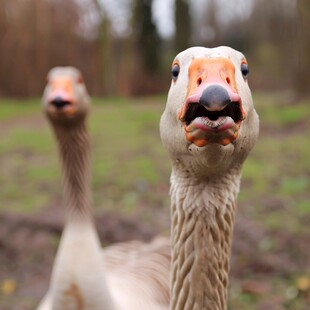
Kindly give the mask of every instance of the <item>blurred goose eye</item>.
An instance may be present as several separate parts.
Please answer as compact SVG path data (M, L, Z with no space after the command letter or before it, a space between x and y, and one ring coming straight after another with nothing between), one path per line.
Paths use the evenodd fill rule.
M245 78L248 77L249 73L249 68L247 63L242 63L241 66L241 70L242 74Z
M79 75L78 78L77 82L80 84L83 84L84 82L82 75Z
M171 72L173 81L176 81L178 77L180 70L180 68L178 64L174 64L172 67L172 68Z

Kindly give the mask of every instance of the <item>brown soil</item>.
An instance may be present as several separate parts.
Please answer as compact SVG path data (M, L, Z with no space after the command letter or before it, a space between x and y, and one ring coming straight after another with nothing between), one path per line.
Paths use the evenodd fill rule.
M47 290L50 273L58 242L62 231L64 214L59 207L52 207L37 215L31 216L7 214L0 215L0 267L1 281L14 280L16 285L11 294L0 296L1 310L32 310ZM272 289L269 282L271 276L289 277L290 274L298 273L302 274L305 263L310 261L310 252L303 250L309 246L310 238L310 233L297 238L283 231L272 235L273 239L276 244L275 249L263 253L259 250L261 241L268 237L272 232L268 231L246 218L241 211L238 215L236 221L231 268L231 282L241 283L242 292L253 295L269 294ZM126 218L110 213L96 217L96 221L102 244L107 245L111 243L136 239L147 241L160 232L161 223L144 224L137 218ZM278 298L272 302L272 308L256 308L259 309L282 309L283 298ZM259 303L264 306L270 298L265 298Z
M34 216L28 216L13 214L0 214L0 281L2 281L2 292L4 283L12 280L15 286L11 293L0 295L0 300L1 310L27 310L34 309L35 306L47 290L50 273L64 221L64 214L60 208L54 207ZM111 243L136 239L147 241L158 233L153 226L143 224L137 219L133 219L123 218L115 214L111 213L96 217L96 223L102 243L106 245Z

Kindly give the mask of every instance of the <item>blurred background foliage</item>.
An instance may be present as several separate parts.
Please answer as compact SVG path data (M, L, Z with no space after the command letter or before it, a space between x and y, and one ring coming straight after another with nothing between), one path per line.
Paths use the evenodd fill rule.
M251 66L251 85L257 89L281 89L292 88L301 93L307 93L309 89L310 75L306 73L310 70L310 51L309 28L310 2L306 0L237 0L233 1L215 0L117 0L0 0L0 96L36 96L40 94L44 85L46 72L55 65L74 65L82 70L90 92L94 95L139 95L166 91L170 76L169 68L174 55L178 52L190 46L197 45L212 47L219 45L229 45L244 52L247 56Z

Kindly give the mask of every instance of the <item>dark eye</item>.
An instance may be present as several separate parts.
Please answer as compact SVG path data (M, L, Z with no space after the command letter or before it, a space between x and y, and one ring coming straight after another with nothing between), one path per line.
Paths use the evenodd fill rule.
M249 75L249 68L247 63L242 63L241 66L241 71L243 76L246 77Z
M77 81L79 84L83 84L84 82L82 75L79 75Z
M180 68L178 64L174 64L172 67L172 68L171 72L173 81L176 81L178 77L180 70Z

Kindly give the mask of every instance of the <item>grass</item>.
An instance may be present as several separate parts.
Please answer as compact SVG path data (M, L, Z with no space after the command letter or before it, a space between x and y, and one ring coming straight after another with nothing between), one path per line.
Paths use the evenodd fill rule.
M93 175L94 201L98 208L102 207L106 209L124 208L133 211L137 201L145 201L145 191L152 186L160 186L164 182L167 187L170 170L168 158L160 143L158 128L159 118L165 102L157 98L148 98L136 100L126 100L121 98L107 100L95 99L92 112L89 119L89 125L92 141ZM61 193L59 165L55 143L50 129L41 114L39 100L28 101L24 104L3 100L0 103L0 113L5 131L2 135L0 147L0 157L4 167L0 180L0 195L5 203L1 203L0 210L4 211L9 210L17 212L36 212L59 199ZM155 196L150 198L153 202L159 200ZM29 112L24 108L28 106Z
M165 104L165 97L149 97L138 99L112 98L103 99L95 97L89 123L92 140L94 201L97 207L108 207L112 205L111 201L117 201L117 206L132 204L126 202L133 200L134 192L138 201L145 200L145 192L152 188L168 187L168 180L170 172L170 163L167 155L160 142L158 127L159 119ZM309 172L310 145L307 138L310 133L310 126L304 121L310 117L309 101L292 102L293 95L289 93L259 93L254 96L255 105L261 120L261 134L257 145L245 164L243 176L243 186L239 199L240 203L246 205L249 201L258 208L262 208L259 204L259 198L273 196L280 197L288 209L292 203L296 204L296 211L306 214L310 212L310 207L307 202L309 198L307 193L310 189ZM46 206L42 201L52 204L61 191L59 183L60 175L55 142L49 127L41 114L39 98L25 101L0 100L0 118L4 129L1 134L0 153L3 168L0 178L0 193L4 202L0 210L35 212ZM151 191L148 195L151 201L158 201ZM21 199L11 200L14 196ZM165 201L165 192L161 198ZM46 198L37 199L41 196Z
M0 121L7 120L11 118L13 118L21 116L30 115L37 112L38 108L39 99L18 100L16 99L4 99L6 100L1 100L0 105L1 112L0 115Z
M306 121L310 113L309 110L309 104L308 100L296 101L294 94L289 92L282 92L273 94L269 93L258 93L254 99L257 104L257 110L260 115L264 118L264 123L273 126L283 127L300 123L303 121Z
M282 93L258 93L254 95L255 106L260 116L261 130L259 141L244 165L241 191L239 197L239 208L242 213L269 231L270 235L263 237L257 246L261 254L277 253L280 249L276 235L284 233L303 239L308 233L308 221L310 217L310 124L307 120L310 116L310 100L294 101L294 95L287 92ZM158 126L160 116L165 106L165 98L161 96L136 99L110 98L105 99L95 98L89 124L92 141L93 174L92 183L96 211L111 210L131 215L142 214L146 221L153 221L154 214L163 213L166 223L169 223L169 178L171 166L169 159L160 142ZM42 115L39 100L16 101L1 99L0 104L0 159L1 163L0 186L0 212L10 212L32 214L61 202L61 177L56 146L50 129ZM231 309L268 309L268 298L282 297L284 309L304 309L304 292L296 292L293 275L272 275L270 288L265 295L247 293L242 290L242 283L235 282L231 288ZM294 250L287 249L287 255L295 255Z

